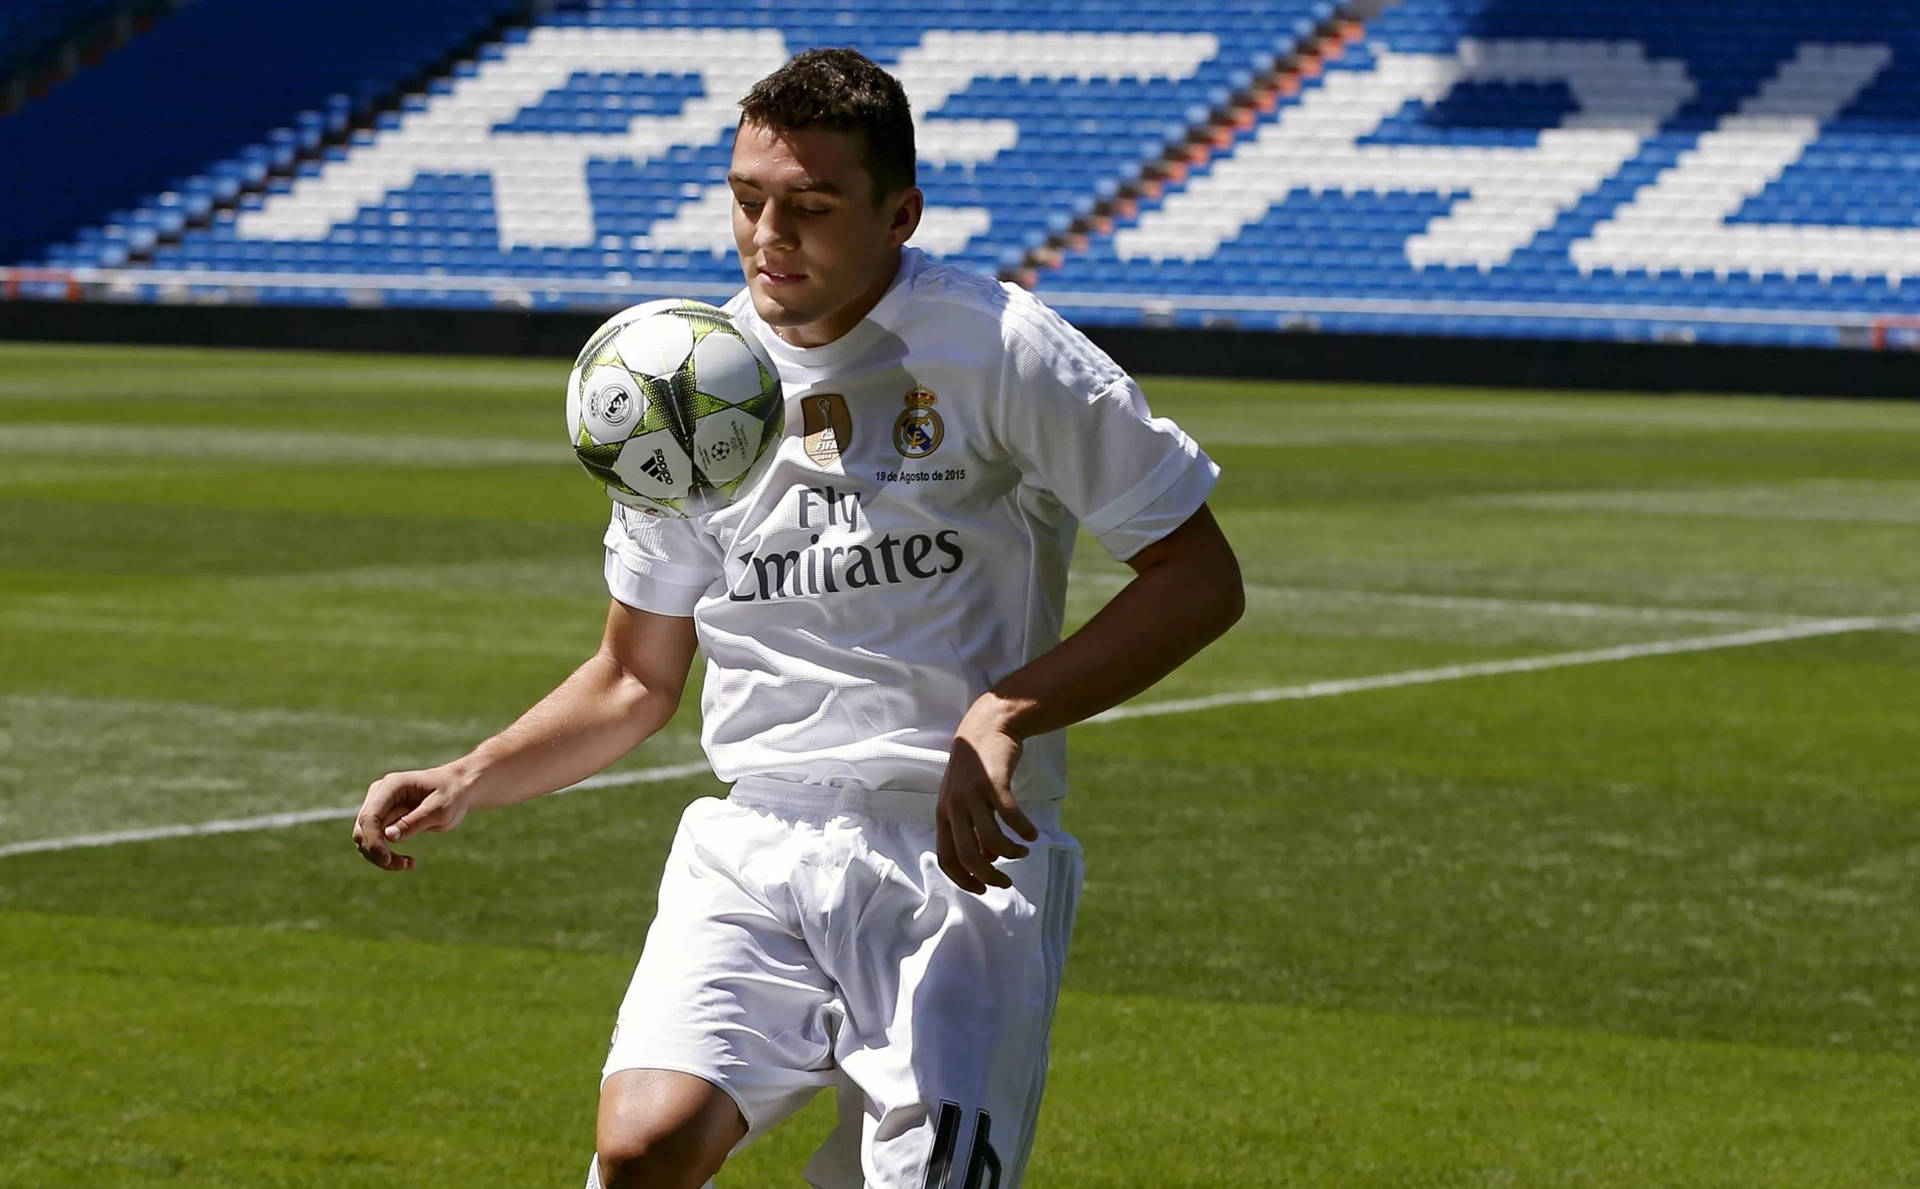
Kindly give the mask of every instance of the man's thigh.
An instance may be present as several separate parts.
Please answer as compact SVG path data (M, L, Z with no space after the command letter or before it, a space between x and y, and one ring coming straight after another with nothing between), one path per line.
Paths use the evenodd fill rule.
M780 849L793 843L780 824L717 800L705 799L688 806L665 867L656 916L619 1012L603 1073L603 1083L625 1070L665 1070L702 1078L732 1097L753 1138L791 1113L832 1080L834 1027L840 1010L836 990L805 943L770 905L768 890L755 884L748 867L778 867Z
M1015 885L976 896L957 888L909 838L897 838L892 867L845 936L835 941L833 969L849 1014L835 1050L842 1071L859 1095L843 1105L841 1126L808 1171L820 1186L869 1185L884 1189L1013 1189L1022 1178L1034 1135L1046 1073L1051 1023L1082 878L1080 848L1068 834L1048 828L1026 858L1001 864Z

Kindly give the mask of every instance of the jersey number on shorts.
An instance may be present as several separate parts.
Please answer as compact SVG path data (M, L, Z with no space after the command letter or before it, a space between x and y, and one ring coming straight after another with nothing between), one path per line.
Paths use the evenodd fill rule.
M1001 1178L1001 1162L989 1143L990 1115L983 1109L977 1112L977 1121L961 1181L956 1185L952 1180L958 1138L965 1112L957 1103L942 1100L935 1122L935 1138L921 1189L998 1189Z

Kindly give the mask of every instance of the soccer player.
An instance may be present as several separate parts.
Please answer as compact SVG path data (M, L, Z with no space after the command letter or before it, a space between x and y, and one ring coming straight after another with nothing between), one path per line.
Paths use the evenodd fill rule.
M733 228L747 287L726 309L774 357L787 395L789 431L767 473L728 507L691 520L662 519L616 504L605 540L610 611L600 651L516 722L457 761L375 781L353 829L363 855L388 871L414 867L394 844L458 824L468 810L524 800L577 782L629 752L673 715L697 650L706 654L702 743L731 794L687 807L668 857L654 920L618 1017L603 1076L591 1186L701 1186L736 1148L832 1086L842 1121L805 1171L815 1186L1013 1189L1025 1173L1046 1066L1048 1033L1081 881L1080 846L1061 826L1066 728L1150 686L1226 629L1243 609L1239 567L1205 503L1218 469L1175 424L1151 416L1136 383L1085 338L1025 291L937 264L907 245L922 215L907 97L893 78L851 49L802 53L747 94L732 156ZM1138 575L1073 636L1060 640L1068 560L1078 523Z

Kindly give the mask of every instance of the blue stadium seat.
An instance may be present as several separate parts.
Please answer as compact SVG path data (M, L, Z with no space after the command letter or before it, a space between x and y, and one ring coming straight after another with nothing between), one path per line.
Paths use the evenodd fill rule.
M1323 329L1644 339L1678 325L1702 340L1837 344L1840 324L1919 309L1920 194L1920 24L1885 20L1885 0L1835 0L1817 7L1735 0L1401 0L1269 113L1235 132L1178 183L1041 275L1039 291L1088 320L1128 324L1171 296L1187 322L1290 325L1301 303L1328 302ZM368 102L451 46L452 33L413 7L396 20L412 47L205 157L133 206L40 251L51 262L340 274L275 292L343 302L356 274L437 273L546 281L539 302L605 301L565 284L627 274L637 295L738 282L721 218L731 133L635 155L620 140L637 121L677 116L709 98L711 56L691 51L670 62L580 61L552 48L610 37L776 29L785 51L853 43L927 87L944 38L1014 38L968 43L963 68L920 115L928 247L965 266L1006 271L1092 213L1335 15L1328 0L1060 0L854 0L726 9L683 0L575 0L513 27L367 123ZM1819 123L1819 134L1706 215L1670 203L1605 251L1605 231L1640 199L1718 150L1713 131L1802 54L1799 103L1852 67L1845 53L1883 55ZM463 156L427 134L450 99L551 59L552 80L487 117L487 153ZM1610 149L1627 122L1582 107L1645 86L1662 69L1686 82L1638 143ZM513 149L587 144L577 178L514 176ZM1392 91L1391 72L1418 55L1438 56L1457 80L1434 91ZM1174 69L1173 41L1128 59L1100 35L1212 38ZM1369 125L1303 135L1298 124L1336 94L1344 111L1374 110ZM422 280L396 301L484 305L485 293ZM1137 297L1134 305L1076 304L1080 293ZM326 195L365 174L344 205ZM1109 49L1130 65L1090 66Z
M1835 344L1842 324L1879 314L1920 313L1920 247L1920 24L1889 19L1883 2L1847 0L1816 6L1720 1L1615 0L1571 6L1562 0L1402 0L1369 25L1365 37L1205 167L1041 278L1040 292L1064 299L1121 275L1123 293L1188 295L1194 308L1218 299L1387 298L1427 303L1434 312L1386 319L1403 331L1649 338L1657 325L1705 328L1741 341ZM1482 182L1470 169L1459 182L1341 154L1448 150L1467 163L1472 153L1530 152L1584 109L1573 78L1584 70L1598 95L1629 88L1627 70L1639 53L1684 72L1688 91L1639 148L1597 177L1581 178L1577 152L1540 160L1532 175L1541 185L1565 178L1550 219L1497 248L1468 243L1428 249L1460 259L1447 268L1416 258L1416 246ZM1828 113L1811 143L1735 198L1730 213L1668 205L1604 266L1582 265L1579 254L1609 220L1698 155L1709 134L1802 54L1802 84L1781 92L1790 109L1850 69L1838 55L1851 52L1869 67ZM1433 55L1453 63L1459 82L1423 99L1393 99L1381 64L1397 55ZM1346 111L1379 93L1385 114L1370 128L1302 140L1306 108L1331 87L1341 87ZM1617 305L1675 310L1657 321L1580 315ZM1381 314L1321 318L1326 328L1379 327ZM1283 182L1303 164L1333 180L1311 189ZM1539 318L1507 313L1508 305L1551 302ZM1781 321L1742 321L1742 310L1788 311ZM1212 212L1229 210L1244 221L1212 228ZM1454 312L1471 303L1502 312L1484 318ZM1465 61L1509 63L1478 77ZM1736 151L1711 168L1742 167ZM1508 203L1529 200L1525 186L1514 186Z

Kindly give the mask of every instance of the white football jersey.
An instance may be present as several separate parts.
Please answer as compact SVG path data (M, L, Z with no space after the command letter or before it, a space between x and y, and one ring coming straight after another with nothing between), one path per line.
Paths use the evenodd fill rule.
M1177 425L1152 416L1136 383L1083 335L1022 289L941 265L908 248L896 281L864 321L833 343L806 350L788 345L758 318L744 290L725 307L741 329L761 341L778 367L786 398L787 433L764 476L728 507L688 521L656 517L615 504L604 569L612 597L647 611L694 618L707 667L702 698L703 742L717 777L730 783L746 777L938 793L955 730L967 708L994 681L1052 648L1060 639L1069 559L1079 522L1117 559L1126 559L1182 524L1207 499L1219 469ZM1027 803L1058 799L1067 791L1064 731L1030 739L1016 774L1016 794Z

